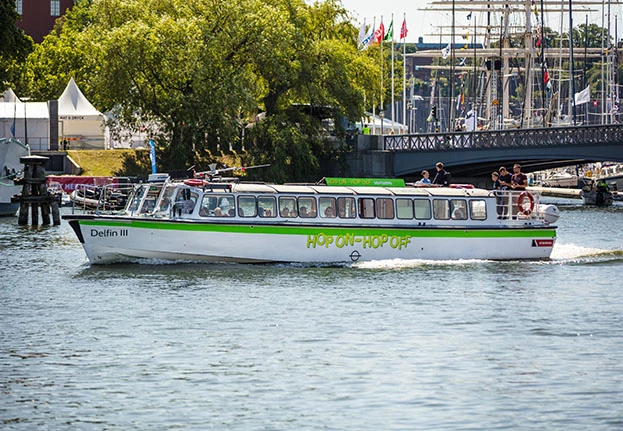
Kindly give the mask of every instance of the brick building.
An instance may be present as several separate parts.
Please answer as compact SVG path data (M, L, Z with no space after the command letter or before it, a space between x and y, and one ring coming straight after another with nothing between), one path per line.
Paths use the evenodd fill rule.
M16 26L24 31L27 35L31 36L36 43L41 43L43 39L53 28L56 20L74 5L74 0L15 0L16 12L22 17L16 22Z

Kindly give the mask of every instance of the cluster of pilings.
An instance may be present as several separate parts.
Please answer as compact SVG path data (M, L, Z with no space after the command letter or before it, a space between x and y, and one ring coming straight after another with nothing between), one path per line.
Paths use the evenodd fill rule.
M35 226L39 224L39 210L40 208L42 224L50 224L50 215L51 213L54 225L60 225L60 217L58 200L48 192L46 182L45 170L43 165L47 162L48 157L38 156L26 156L19 159L24 166L24 173L23 178L14 181L23 186L20 194L12 196L11 201L20 203L18 222L19 226L28 224L29 211L31 215L31 225Z

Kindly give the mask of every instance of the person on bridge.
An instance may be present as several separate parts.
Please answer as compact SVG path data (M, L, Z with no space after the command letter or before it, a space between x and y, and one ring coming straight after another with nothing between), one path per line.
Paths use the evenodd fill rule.
M527 182L527 176L521 172L521 167L519 164L515 164L513 168L514 172L511 179L511 186L513 190L522 191L526 190Z
M442 162L438 162L436 165L437 172L432 182L434 184L435 184L443 186L449 186L450 184L450 174L444 168L444 166Z

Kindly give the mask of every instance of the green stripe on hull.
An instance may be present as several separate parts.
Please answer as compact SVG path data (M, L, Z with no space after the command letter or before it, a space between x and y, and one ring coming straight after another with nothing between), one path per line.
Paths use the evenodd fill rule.
M429 238L437 237L442 238L526 238L530 237L549 238L556 238L556 229L546 228L525 228L521 227L515 228L468 228L462 227L453 229L432 227L412 228L408 227L400 228L340 227L321 226L255 225L241 225L206 223L163 222L138 220L126 221L102 220L80 220L80 225L98 227L112 227L161 230L255 234L292 235L315 235L319 234L346 235L355 233L359 235L380 235L401 236L408 235L412 237Z

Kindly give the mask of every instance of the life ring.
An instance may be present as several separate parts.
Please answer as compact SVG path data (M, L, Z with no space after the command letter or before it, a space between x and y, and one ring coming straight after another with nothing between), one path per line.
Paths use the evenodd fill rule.
M200 179L186 179L182 182L187 185L192 186L200 187L204 185L204 180Z
M524 191L523 190L518 197L517 204L519 211L520 212L527 216L531 214L534 209L534 199L532 195L528 192ZM529 206L527 209L523 204L524 198L528 198L529 202Z

